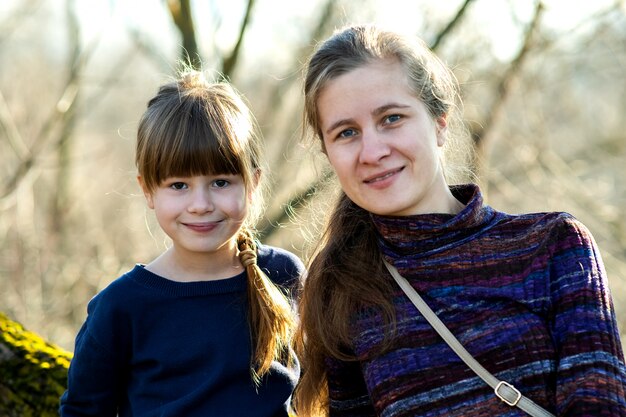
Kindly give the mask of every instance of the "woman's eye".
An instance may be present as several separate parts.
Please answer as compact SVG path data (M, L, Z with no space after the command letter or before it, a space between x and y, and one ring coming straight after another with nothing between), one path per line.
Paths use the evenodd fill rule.
M213 182L213 185L218 188L223 188L229 185L229 180L219 179Z
M187 184L182 182L175 182L171 184L170 183L170 188L174 189L175 190L180 190L185 189L187 188Z
M393 123L401 119L401 116L396 114L395 114L385 117L384 121L386 124Z
M338 137L343 138L347 138L355 136L357 134L355 130L353 129L348 129L341 131L338 136Z

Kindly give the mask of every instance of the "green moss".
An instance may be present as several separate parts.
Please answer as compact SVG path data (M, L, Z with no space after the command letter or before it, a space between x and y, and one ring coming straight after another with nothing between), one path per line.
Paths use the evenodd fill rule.
M0 312L0 416L15 417L46 416L58 416L59 399L66 388L67 380L67 372L72 354L46 341L38 335L25 329Z

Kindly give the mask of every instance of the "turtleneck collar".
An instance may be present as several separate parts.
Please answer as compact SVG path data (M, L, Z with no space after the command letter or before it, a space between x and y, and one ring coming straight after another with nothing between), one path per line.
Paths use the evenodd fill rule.
M371 215L375 227L379 235L379 245L385 259L400 268L408 261L428 256L461 244L471 239L496 223L499 217L499 213L490 207L483 204L483 198L478 186L473 184L467 184L450 187L452 194L466 207L455 215L438 213L407 216L387 216Z

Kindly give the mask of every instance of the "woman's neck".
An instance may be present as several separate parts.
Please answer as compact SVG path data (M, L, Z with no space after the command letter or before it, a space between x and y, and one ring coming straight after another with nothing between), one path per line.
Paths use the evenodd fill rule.
M456 215L464 209L465 205L454 196L450 188L443 177L442 175L428 189L421 208L419 206L416 212L412 213L413 215L434 214L447 214Z

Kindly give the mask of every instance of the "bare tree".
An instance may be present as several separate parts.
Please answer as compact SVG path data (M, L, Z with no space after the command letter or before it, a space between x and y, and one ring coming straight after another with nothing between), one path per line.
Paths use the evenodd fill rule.
M459 23L466 12L470 3L474 0L465 0L458 10L454 17L450 20L446 26L438 33L434 40L430 45L430 48L434 51L436 51L445 39L455 27Z
M222 73L226 78L230 78L238 62L239 57L241 54L244 36L249 25L255 3L255 0L248 0L244 16L234 48L228 56L224 58L223 62Z
M191 5L189 0L167 0L168 8L173 20L181 35L182 41L180 59L194 68L201 68L201 57L197 47L196 34Z
M526 32L523 44L515 57L508 66L497 85L494 96L494 100L486 114L486 118L479 126L474 128L472 132L472 136L474 140L476 153L476 160L479 164L475 168L476 174L478 178L482 177L484 172L488 167L490 155L491 142L495 140L494 133L498 123L504 111L504 108L507 100L512 93L514 81L523 68L524 63L536 45L535 38L540 25L540 19L544 10L543 2L539 1L536 5L534 16ZM488 193L487 185L483 180L483 192Z

